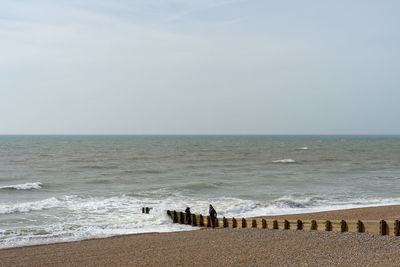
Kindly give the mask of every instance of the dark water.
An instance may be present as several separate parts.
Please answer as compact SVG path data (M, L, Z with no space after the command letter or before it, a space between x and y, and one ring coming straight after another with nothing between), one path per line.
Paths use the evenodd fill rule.
M246 216L304 212L374 205L400 204L400 136L0 136L0 247L4 247L138 232L183 230L187 228L170 224L164 213L165 209L183 209L188 205L192 207L192 211L206 213L208 204L213 203L220 216ZM141 215L141 206L154 207L150 215Z

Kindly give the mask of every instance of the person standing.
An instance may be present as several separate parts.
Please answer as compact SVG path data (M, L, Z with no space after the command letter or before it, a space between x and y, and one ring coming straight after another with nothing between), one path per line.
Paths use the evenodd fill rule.
M186 224L191 224L191 214L190 207L187 207L185 211L186 219Z
M217 213L211 204L209 206L209 213L211 221L212 228L215 228L216 224Z

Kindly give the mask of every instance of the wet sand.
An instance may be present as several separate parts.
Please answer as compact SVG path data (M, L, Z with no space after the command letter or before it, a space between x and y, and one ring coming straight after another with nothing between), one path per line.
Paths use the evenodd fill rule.
M52 244L6 249L0 250L0 266L177 266L400 266L400 237L374 235L366 233L348 233L300 230L230 229L219 228L194 231L167 233L157 233L126 235L100 239L93 239L74 242ZM276 216L269 216L263 218L292 219L334 219L357 220L400 219L400 206L379 207L323 212L311 214Z

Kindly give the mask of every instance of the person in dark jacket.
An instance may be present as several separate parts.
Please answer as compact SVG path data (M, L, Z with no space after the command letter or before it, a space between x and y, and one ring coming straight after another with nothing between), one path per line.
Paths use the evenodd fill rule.
M187 207L185 211L186 219L186 224L191 224L191 214L190 207Z
M217 213L211 204L209 206L209 212L212 228L215 228L216 224Z

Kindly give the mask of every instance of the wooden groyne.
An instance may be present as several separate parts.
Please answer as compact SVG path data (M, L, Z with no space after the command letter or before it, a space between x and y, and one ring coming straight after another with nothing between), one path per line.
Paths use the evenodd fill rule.
M235 228L251 228L274 229L288 229L303 230L326 231L352 232L367 233L395 236L400 236L400 224L399 220L359 220L355 221L335 220L283 220L256 218L224 218L216 218L216 227ZM187 224L199 227L211 227L211 221L209 216L191 214L190 218L187 220L185 212L172 211L168 210L167 213L174 223Z
M151 209L153 208L147 207L142 207L142 213L144 213L149 214Z

